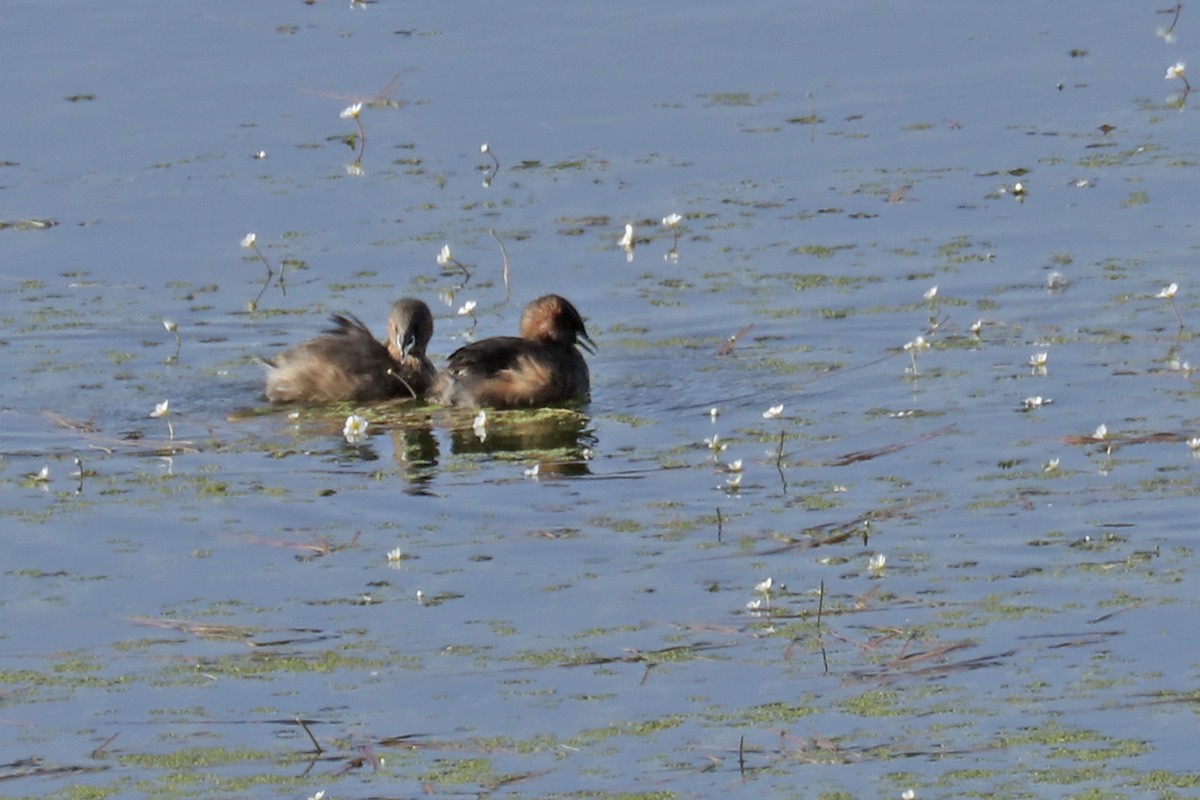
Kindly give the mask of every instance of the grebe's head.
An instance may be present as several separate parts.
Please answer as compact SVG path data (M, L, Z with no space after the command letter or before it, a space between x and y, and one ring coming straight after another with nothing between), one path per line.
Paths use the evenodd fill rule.
M587 333L584 321L575 307L563 297L555 294L548 294L529 303L523 312L520 325L521 337L545 344L556 344L565 346L578 345L589 353L594 353L595 346Z
M422 301L411 298L402 298L393 304L389 313L387 339L387 347L394 360L400 361L410 357L422 358L433 333L433 317L427 305Z

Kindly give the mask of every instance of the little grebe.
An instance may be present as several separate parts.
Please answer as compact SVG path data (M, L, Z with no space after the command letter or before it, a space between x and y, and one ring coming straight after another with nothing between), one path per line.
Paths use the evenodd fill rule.
M352 314L331 316L334 326L319 336L294 347L272 360L264 362L267 368L265 396L272 403L370 402L399 397L423 398L436 375L436 369L424 353L433 331L433 318L427 305L420 300L404 298L394 303L389 314L386 346L376 340L365 325Z
M587 401L590 393L589 368L575 345L594 353L594 345L586 331L583 319L573 305L561 296L549 294L532 301L524 310L520 325L520 337L505 336L489 338L469 344L451 354L447 368L439 374L430 392L430 399L446 404L508 408L530 407L568 401Z

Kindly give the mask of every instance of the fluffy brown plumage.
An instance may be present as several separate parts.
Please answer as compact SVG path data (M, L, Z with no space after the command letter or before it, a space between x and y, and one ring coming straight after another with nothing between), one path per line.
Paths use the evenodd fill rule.
M430 399L447 404L501 408L531 407L571 401L587 401L590 394L589 366L575 345L592 352L593 345L580 315L573 305L562 296L551 294L532 301L523 312L519 337L495 337L468 344L451 354L447 368L438 375L430 392Z
M333 326L321 335L294 347L272 360L264 362L267 368L265 396L272 403L372 402L399 397L424 398L437 372L424 352L433 332L433 318L426 304L420 300L404 298L394 303L389 314L386 344L381 344L358 318L348 314L332 316Z

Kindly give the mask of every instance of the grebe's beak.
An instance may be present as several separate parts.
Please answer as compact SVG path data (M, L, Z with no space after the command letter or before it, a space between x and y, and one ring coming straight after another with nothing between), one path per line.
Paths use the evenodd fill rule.
M577 335L577 339L576 344L582 349L590 354L594 355L597 347L585 331L580 331Z
M406 332L397 334L396 339L396 343L401 353L402 359L407 359L416 343L416 333L410 330Z

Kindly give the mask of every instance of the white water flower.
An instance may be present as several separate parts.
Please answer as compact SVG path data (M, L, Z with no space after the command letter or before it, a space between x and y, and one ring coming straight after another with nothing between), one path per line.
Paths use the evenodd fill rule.
M672 213L662 219L662 224L669 228L674 228L684 218L678 213Z
M486 441L487 433L486 427L487 423L487 415L485 410L480 410L472 422L472 429L477 438L482 442Z
M752 607L749 603L747 607L757 611L765 605L765 610L769 612L771 609L771 592L773 585L773 579L769 577L764 580L756 584L754 588L755 592L762 594L763 598L758 598L758 604Z
M726 449L727 445L720 442L720 438L718 434L715 434L711 437L706 437L704 440L705 445L710 449L719 452Z
M1200 437L1194 437L1186 440L1186 443L1193 453L1200 453Z
M1167 69L1165 76L1165 80L1179 79L1183 79L1186 71L1185 62L1179 61Z
M170 319L163 318L162 323L166 331L172 333L177 333L177 326L176 322Z
M1043 472L1050 473L1057 471L1061 460L1058 457L1051 459L1043 465Z
M937 295L939 286L935 285L923 293L923 299L926 301L932 301Z
M489 144L485 142L485 143L481 144L480 149L481 154L490 154L490 149Z
M347 107L339 115L341 119L358 119L360 115L363 105L360 101Z
M973 334L979 334L983 327L983 319L979 319L969 327L969 331Z
M537 479L540 473L540 463L536 463L530 468L525 469L523 473L526 478Z
M871 573L878 575L885 569L887 559L885 555L881 553L870 557L868 565Z
M1178 290L1178 284L1173 282L1165 287L1155 296L1160 299L1173 299Z
M1031 397L1027 397L1023 402L1023 406L1025 411L1033 410L1049 404L1053 401L1049 398L1044 398L1041 396L1033 396Z
M403 553L401 548L397 547L387 552L387 560L389 564L394 564L400 562L403 558Z
M149 416L152 418L163 418L167 425L169 438L172 442L174 437L173 430L173 425L169 416L169 410L170 408L169 399L165 399L160 403L156 404L155 409Z
M1031 356L1028 363L1032 367L1036 369L1044 369L1048 360L1048 352L1038 352Z
M930 347L930 346L923 336L919 335L916 338L908 342L903 346L903 350L909 353L911 365L906 368L906 372L916 375L918 371L917 366L917 353Z
M358 444L366 439L369 422L364 418L356 414L351 414L346 418L343 430L343 435L347 442L351 444Z
M256 243L256 234L252 232L245 235L241 242L241 247L245 249L252 249Z
M628 251L632 251L635 244L635 230L632 223L626 223L623 236L618 242L618 246Z
M715 422L720 413L720 409L714 406L710 409L709 414L711 422Z
M772 406L762 413L762 417L765 419L773 419L779 417L782 413L784 408L784 404L780 404Z
M1108 430L1106 424L1101 423L1096 429L1092 438L1099 440L1103 440L1107 438L1108 434Z
M736 459L735 461L731 462L727 465L728 471L734 473L740 473L743 469L743 459Z
M449 244L445 244L437 256L436 263L440 266L446 266L452 263L452 252Z
M725 486L726 490L734 491L738 490L743 477L743 473L737 472L726 479Z
M468 300L458 309L456 313L461 316L470 315L475 309L477 305L476 300Z

